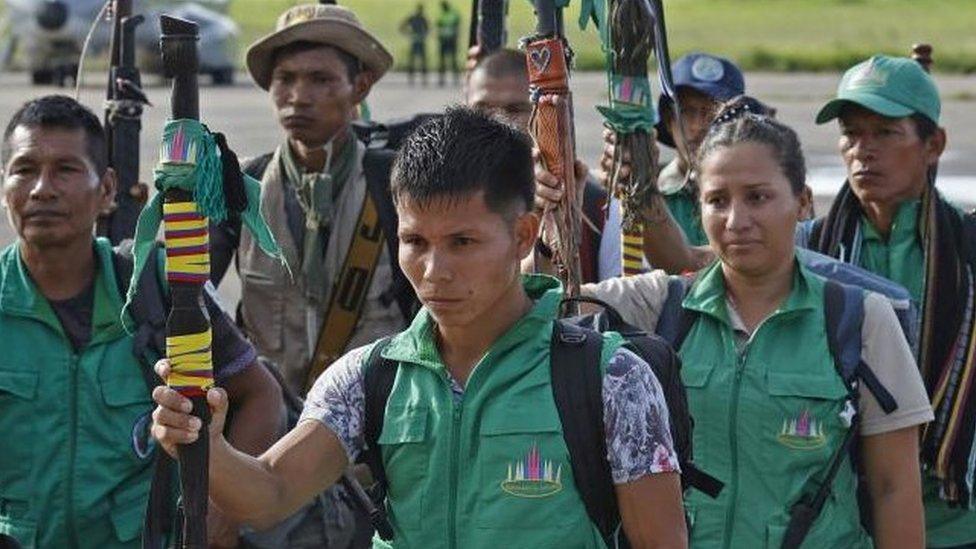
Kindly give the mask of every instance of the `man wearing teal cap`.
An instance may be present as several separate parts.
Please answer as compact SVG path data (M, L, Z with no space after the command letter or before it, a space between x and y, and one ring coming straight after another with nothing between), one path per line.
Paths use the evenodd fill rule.
M940 98L933 79L914 61L904 58L876 56L851 68L842 78L836 96L820 110L816 121L821 124L837 118L841 132L839 146L847 171L847 179L826 217L813 223L807 241L810 248L860 266L906 286L923 311L917 357L937 419L923 430L921 463L925 472L923 483L928 543L930 547L973 547L976 542L976 520L972 464L976 410L972 374L976 372L973 277L976 272L976 220L949 203L935 187L936 166L946 144L946 132L939 126Z

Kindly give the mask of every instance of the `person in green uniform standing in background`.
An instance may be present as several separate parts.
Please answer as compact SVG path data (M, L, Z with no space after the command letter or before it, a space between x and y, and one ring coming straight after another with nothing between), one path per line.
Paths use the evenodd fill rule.
M976 262L976 219L945 200L935 185L936 165L946 145L946 131L939 126L941 102L934 80L912 59L877 55L848 69L838 86L837 96L823 107L816 118L821 125L837 118L840 130L839 148L847 169L847 179L826 217L808 226L808 247L860 266L903 285L921 306L922 315L918 361L935 413L935 421L922 431L921 456L928 545L932 547L976 547L976 514L974 507L973 453L976 424L976 395L972 394L976 364L974 313Z
M445 74L448 69L452 72L454 84L457 85L459 81L459 69L457 57L458 49L458 39L460 24L460 14L448 1L441 1L441 12L436 22L439 47L439 86L444 87L446 78Z
M403 21L400 26L400 32L409 38L409 53L407 65L408 79L409 84L413 86L415 72L419 69L424 86L428 81L428 69L426 40L430 30L428 21L424 14L424 5L419 2L415 12Z
M107 164L104 132L95 114L66 96L47 96L27 102L11 119L2 138L3 205L19 238L0 254L0 427L5 440L0 456L0 533L16 538L23 547L138 548L158 450L150 437L152 363L157 357L136 356L151 350L124 330L121 318L122 296L117 254L106 239L92 237L96 219L114 200L115 176ZM240 451L257 454L269 447L284 428L284 411L281 393L267 369L256 363L256 353L217 303L213 286L209 284L203 297L213 324L213 358L215 381L229 393L234 417L225 434ZM237 544L237 526L212 508L208 518L211 544Z

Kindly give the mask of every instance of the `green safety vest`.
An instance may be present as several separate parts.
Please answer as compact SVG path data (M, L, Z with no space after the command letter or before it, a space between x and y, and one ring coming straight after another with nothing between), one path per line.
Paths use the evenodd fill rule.
M576 487L551 386L549 358L551 332L562 294L559 283L548 276L526 276L525 289L537 304L493 344L470 375L462 400L456 401L433 337L434 323L425 309L420 312L406 331L394 337L382 355L401 364L388 401L379 442L388 480L388 510L395 533L393 547L486 549L500 547L551 548L605 548L598 529L591 522ZM622 342L617 334L604 336L603 367ZM377 538L374 547L389 547Z
M690 246L703 246L708 244L707 236L704 231L701 219L701 213L697 194L694 188L695 183L685 181L685 174L678 169L678 160L674 158L661 172L658 183L661 192L666 205L672 216L685 235Z
M437 21L438 35L440 39L452 39L457 37L460 20L460 16L454 9L446 12L442 12Z
M132 338L125 333L119 321L122 304L113 267L111 244L99 238L94 245L98 270L95 276L91 342L79 353L75 353L48 301L38 292L20 256L18 243L10 246L0 254L0 432L6 441L0 454L0 532L16 538L25 549L36 547L105 548L138 547L154 461L147 437L152 401L139 363L132 353Z
M823 305L824 281L797 267L792 290L785 303L758 327L740 354L737 349L727 310L723 275L718 262L703 272L683 302L684 308L700 313L679 352L683 362L682 377L686 386L690 411L695 420L694 441L696 464L727 484L717 499L689 490L686 499L692 547L742 547L779 549L789 520L789 509L810 487L809 480L821 478L848 428L841 416L848 394L831 357L826 339ZM872 547L872 541L860 525L855 476L845 461L834 481L831 495L802 547Z

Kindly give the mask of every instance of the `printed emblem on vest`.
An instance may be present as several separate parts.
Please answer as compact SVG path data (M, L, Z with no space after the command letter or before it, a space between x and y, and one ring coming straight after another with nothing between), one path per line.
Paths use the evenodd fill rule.
M811 416L808 410L804 410L797 418L784 419L781 431L777 438L780 443L790 448L802 450L810 450L822 447L827 443L822 423Z
M883 87L887 84L888 78L887 74L876 69L874 61L867 63L854 74L852 76L848 85L849 88L874 87Z
M550 496L562 491L561 476L561 464L555 464L550 460L544 460L537 446L533 446L524 458L508 464L507 477L501 484L502 490L509 494L519 497L528 498L540 498Z

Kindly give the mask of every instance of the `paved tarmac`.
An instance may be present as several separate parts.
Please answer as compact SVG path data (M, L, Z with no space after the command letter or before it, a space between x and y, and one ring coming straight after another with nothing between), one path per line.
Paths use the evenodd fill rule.
M817 127L812 121L819 106L831 96L840 76L836 74L782 74L750 73L746 78L749 93L775 106L780 119L796 129L804 145L811 185L818 196L818 211L823 211L844 177L836 146L838 133L835 123ZM246 74L239 74L237 85L223 88L206 87L201 90L201 111L203 120L213 129L225 133L231 146L244 158L271 150L282 138L267 94L249 82ZM953 200L966 205L976 205L976 76L939 75L937 79L943 99L942 123L948 130L949 146L940 165L940 186ZM383 120L419 112L435 112L463 100L458 87L410 87L404 74L390 74L374 88L369 100L374 119ZM601 120L594 106L605 102L606 92L604 74L580 72L573 80L578 156L592 165L598 159L601 147ZM169 112L169 91L159 77L146 78L148 95L154 106L146 110L142 135L141 174L144 181L151 181L151 171L162 126ZM0 118L4 126L17 107L29 98L48 93L73 93L73 90L30 86L26 74L1 73L0 78ZM104 73L86 74L86 85L81 91L81 101L98 112L102 109ZM0 222L0 247L12 242L13 236L7 224ZM236 281L227 281L220 293L236 303Z

